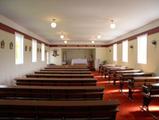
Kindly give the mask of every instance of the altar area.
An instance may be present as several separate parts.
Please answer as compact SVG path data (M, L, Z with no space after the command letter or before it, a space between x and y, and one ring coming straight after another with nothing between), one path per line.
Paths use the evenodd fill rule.
M87 59L79 58L75 58L77 59L72 59L71 64L72 65L82 64L83 65L88 65L88 63Z

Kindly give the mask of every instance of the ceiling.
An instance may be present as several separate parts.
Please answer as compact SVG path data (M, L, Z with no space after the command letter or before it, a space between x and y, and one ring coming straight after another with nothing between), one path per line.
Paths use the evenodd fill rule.
M60 34L63 32L65 36L65 40L69 40L68 43L78 44L86 43L90 43L92 39L97 43L105 43L133 30L142 26L158 18L159 18L159 0L0 0L0 14L5 16L14 21L18 24L22 26L48 40L54 44L63 43L63 40L60 39ZM56 20L57 26L54 30L50 26L51 21L54 17ZM114 20L116 24L116 29L110 29L109 25L110 23L110 19ZM97 35L101 34L101 39L97 39Z

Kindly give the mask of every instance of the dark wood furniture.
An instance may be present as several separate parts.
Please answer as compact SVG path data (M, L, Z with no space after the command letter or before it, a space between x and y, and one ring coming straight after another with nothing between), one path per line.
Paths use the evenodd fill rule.
M91 72L89 71L38 71L34 73L38 74L91 74Z
M15 80L17 85L34 85L49 86L95 86L96 84L96 80L93 78L29 78L23 77L21 78L16 78Z
M109 67L104 70L105 79L107 75L108 77L108 81L111 81L112 80L114 85L115 85L117 80L119 80L119 78L116 73L118 71L132 70L132 68L122 67Z
M25 76L29 78L31 77L32 78L38 78L42 77L51 78L55 77L62 78L93 78L93 75L89 74L29 74Z
M141 77L145 76L143 77L147 76L145 77L152 76L153 76L153 73L149 73L140 72L136 73L125 73L121 74L120 83L120 91L122 92L125 81L127 84L131 79L132 81L134 77ZM131 99L133 99L132 94L131 88L130 90L129 88L128 97Z
M45 118L53 119L55 118L64 120L68 118L79 118L96 119L103 118L106 120L115 120L116 116L116 114L118 111L118 107L119 103L117 100L113 100L106 102L100 100L90 101L52 101L32 100L1 100L0 98L0 118L4 118L9 120L17 118L24 118L28 119L32 118L35 120L37 120Z
M129 90L130 98L133 98L133 96L132 96L134 92L134 89L137 88L142 88L143 85L148 86L146 85L150 85L150 84L159 82L159 77L155 76L149 76L151 77L147 76L143 76L145 77L139 76L141 77L133 77L133 79L130 79L128 82L128 86Z
M104 87L90 86L56 86L52 87L40 86L8 86L2 87L1 85L0 90L0 98L3 99L33 99L40 100L38 99L53 100L101 100L103 99L103 95Z
M114 82L112 83L115 85L117 80L120 80L122 75L122 74L127 73L139 73L144 71L137 69L133 69L121 70L123 69L115 71L114 70L113 79Z
M143 87L143 103L142 108L146 108L146 110L150 110L148 109L149 107L149 103L150 105L151 101L157 98L159 98L159 83L155 83L153 84L145 85L141 86Z
M88 69L68 69L62 68L60 69L56 68L58 69L51 68L53 69L42 69L39 71L91 71Z
M74 66L65 66L67 67L59 66L49 66L51 67L47 66L49 67L45 67L45 69L88 69L88 67L84 67Z

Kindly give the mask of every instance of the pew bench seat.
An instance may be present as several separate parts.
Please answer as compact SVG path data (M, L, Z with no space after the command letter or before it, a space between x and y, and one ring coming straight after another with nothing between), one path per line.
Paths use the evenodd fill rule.
M159 99L159 83L153 83L155 84L145 85L142 86L143 90L143 103L142 108L146 108L146 110L150 110L148 109L149 107L149 105L153 99Z
M30 78L22 77L20 78L16 78L15 80L17 85L33 85L48 86L95 86L96 84L96 80L93 78Z
M93 78L93 75L89 74L29 74L25 76L29 78L31 77L32 78L37 78L44 77L51 78L55 77L64 78Z
M106 120L115 120L118 109L119 101L115 100L110 101L106 102L100 100L90 101L47 101L27 100L4 100L0 99L0 118L4 117L6 118L13 119L17 117L24 118L32 118L36 119L49 118L57 118L61 119L74 118L85 118L89 119L98 118L103 118Z
M91 72L89 71L36 71L35 74L91 74Z
M1 87L0 90L0 98L7 99L39 99L56 100L80 100L78 99L85 100L89 100L94 99L99 100L103 99L103 93L104 87L90 86L80 86L56 87L58 86L53 87L37 86L14 86L10 87Z

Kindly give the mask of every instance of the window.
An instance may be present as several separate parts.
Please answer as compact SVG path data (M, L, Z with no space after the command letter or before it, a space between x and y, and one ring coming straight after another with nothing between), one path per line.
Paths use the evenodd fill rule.
M124 41L122 43L122 61L124 62L128 62L128 40Z
M114 44L113 47L113 61L117 61L117 44Z
M24 40L24 36L18 33L15 33L15 64L23 64L24 62L24 48L23 50L24 46L23 42Z
M137 62L143 64L147 64L147 34L139 36L137 38Z
M41 47L41 61L45 61L45 46L42 42Z
M36 40L32 40L32 62L37 62L37 41Z
M47 64L49 64L49 52L47 52Z

